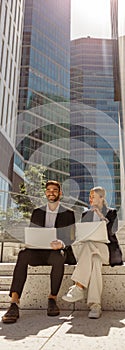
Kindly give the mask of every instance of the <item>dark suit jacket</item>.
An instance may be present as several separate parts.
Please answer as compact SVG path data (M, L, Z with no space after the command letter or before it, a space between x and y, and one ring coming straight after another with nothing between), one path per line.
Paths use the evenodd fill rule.
M118 222L117 213L116 209L109 208L105 206L104 206L102 210L103 215L108 219L107 227L108 237L110 243L107 244L109 249L110 265L112 266L116 265L120 265L123 263L122 260L122 255L116 235L116 233L118 229ZM82 217L81 221L84 222L89 222L93 221L94 212L90 210L87 211L82 213Z
M60 204L55 223L55 227L57 228L57 238L62 240L66 245L69 245L74 241L75 237L75 218L73 210L69 209L68 209ZM31 221L30 226L36 226L45 227L46 208L46 204L44 207L38 208L34 210L31 217Z

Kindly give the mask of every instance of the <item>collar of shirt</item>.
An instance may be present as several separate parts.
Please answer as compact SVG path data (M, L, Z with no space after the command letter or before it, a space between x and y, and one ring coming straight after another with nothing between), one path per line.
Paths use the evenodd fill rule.
M47 202L46 213L50 212L51 213L57 213L59 209L59 205L60 205L59 203L55 210L51 210L49 207L48 203Z
M59 209L59 204L54 211L50 210L49 206L48 205L47 203L46 213L45 226L46 227L51 227L49 228L54 227L55 227L55 223L57 214Z

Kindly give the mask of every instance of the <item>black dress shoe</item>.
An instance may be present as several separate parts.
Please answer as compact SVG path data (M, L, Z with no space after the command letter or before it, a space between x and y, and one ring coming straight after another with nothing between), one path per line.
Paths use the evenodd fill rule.
M19 317L19 309L17 304L16 303L12 303L9 308L8 310L2 318L2 322L5 323L9 323L7 324L11 323L15 323Z
M49 298L51 299L48 299L48 304L47 315L50 316L58 316L60 313L60 311L57 305L55 300L53 298Z

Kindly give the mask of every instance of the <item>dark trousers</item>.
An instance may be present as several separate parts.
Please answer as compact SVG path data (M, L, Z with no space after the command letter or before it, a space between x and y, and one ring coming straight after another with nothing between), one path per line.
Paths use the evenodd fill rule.
M19 252L17 262L14 270L12 284L11 283L10 294L8 295L12 296L12 292L17 292L20 299L22 293L25 282L27 277L27 273L28 265L33 266L52 266L50 277L51 283L51 289L50 293L55 296L57 295L61 284L64 273L64 264L66 260L66 255L61 252L63 251L57 250L51 250L31 249L26 249Z

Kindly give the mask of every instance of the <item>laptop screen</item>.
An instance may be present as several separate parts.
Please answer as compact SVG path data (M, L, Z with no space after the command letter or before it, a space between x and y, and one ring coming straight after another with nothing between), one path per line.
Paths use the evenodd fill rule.
M37 228L33 227L26 227L25 230L25 244L27 248L42 249L52 249L50 245L50 241L51 242L57 239L56 230L56 228L51 228L41 227Z
M106 223L105 221L97 221L93 222L86 222L76 223L76 241L84 242L85 241L95 241L107 243L109 242L108 237Z

